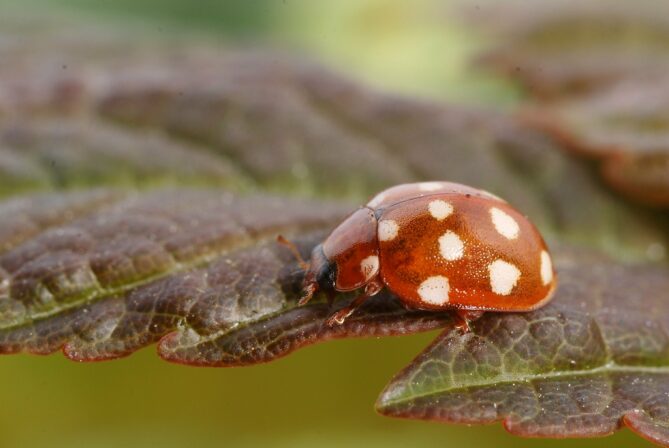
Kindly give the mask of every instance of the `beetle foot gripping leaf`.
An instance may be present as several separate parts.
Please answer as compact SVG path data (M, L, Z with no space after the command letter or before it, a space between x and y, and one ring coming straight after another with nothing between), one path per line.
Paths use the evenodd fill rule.
M610 434L624 423L644 437L669 446L669 338L664 329L669 321L669 277L663 267L627 268L602 260L592 263L575 261L574 254L558 256L558 266L563 282L554 301L541 310L522 314L487 314L472 324L472 332L464 335L448 329L388 385L377 403L378 410L385 415L457 423L488 423L501 420L508 431L518 435L542 437L590 437Z

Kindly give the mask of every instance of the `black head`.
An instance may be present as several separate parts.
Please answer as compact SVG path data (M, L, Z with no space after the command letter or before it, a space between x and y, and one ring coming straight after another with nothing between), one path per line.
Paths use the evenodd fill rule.
M336 264L330 261L324 254L322 244L318 244L312 251L311 258L303 280L303 293L299 303L302 305L308 302L318 290L330 290L334 289L336 273Z

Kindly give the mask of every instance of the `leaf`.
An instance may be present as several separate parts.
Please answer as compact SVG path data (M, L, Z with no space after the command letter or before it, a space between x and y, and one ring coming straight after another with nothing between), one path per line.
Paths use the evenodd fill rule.
M472 24L492 35L496 46L479 57L478 63L521 83L535 98L552 99L602 90L622 80L654 77L666 74L669 49L666 43L669 38L669 10L666 2L659 0L643 0L635 2L604 2L593 0L574 2L567 0L552 2L550 9L532 1L518 0L482 8L465 9L465 13Z
M568 250L558 252L556 263L561 283L556 297L548 306L530 313L506 314L490 313L473 323L473 332L463 335L458 330L448 329L389 383L379 398L377 408L383 415L458 423L486 423L502 421L506 429L517 435L539 437L590 437L610 434L624 424L645 437L664 445L669 445L669 340L666 329L669 319L669 278L664 267L625 266L588 254Z
M669 146L667 151L648 154L621 154L608 158L602 166L602 172L604 177L612 187L628 197L639 202L655 206L669 208Z
M289 250L274 241L278 233L292 234L310 248L323 237L323 227L349 211L349 206L259 196L240 198L221 191L170 190L114 200L99 210L57 228L51 228L31 240L1 255L0 324L0 353L26 352L46 354L62 348L68 358L79 361L108 359L124 356L169 334L159 345L160 355L174 362L213 365L241 365L271 360L305 344L334 337L401 334L440 327L451 317L427 312L408 312L387 294L379 296L345 326L331 329L322 323L331 311L323 302L296 309L301 272Z
M558 105L528 108L523 114L527 122L547 132L566 148L580 155L601 160L600 169L605 180L614 188L632 199L641 203L661 207L669 207L669 118L666 113L666 104L669 99L669 78L661 78L647 84L645 80L631 80L616 84L603 91L565 101Z
M335 310L348 304L350 300L344 299L333 308L324 303L317 303L303 307L295 307L294 299L283 313L259 317L238 328L223 327L212 333L203 334L195 328L181 328L176 332L170 333L161 339L158 348L159 356L168 361L191 365L223 367L241 366L274 360L304 346L337 338L405 335L440 328L454 321L450 313L434 313L419 311L407 311L396 298L387 292L383 292L369 301L341 326L331 327L324 322Z
M48 193L40 194L29 197L20 197L0 203L0 253L6 252L37 235L54 227L61 225L111 204L128 194L121 191L91 189L87 191L65 193Z

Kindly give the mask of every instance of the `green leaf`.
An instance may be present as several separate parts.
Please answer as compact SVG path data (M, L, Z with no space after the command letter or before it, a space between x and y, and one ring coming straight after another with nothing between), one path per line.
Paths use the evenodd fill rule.
M390 382L379 398L377 409L385 415L457 423L486 423L502 421L506 429L515 434L538 437L591 437L609 434L625 424L646 437L664 445L669 444L669 339L665 331L669 318L669 277L664 267L622 266L603 258L571 250L557 252L556 263L560 281L558 293L549 305L535 312L506 314L490 313L473 323L473 331L463 335L459 330L447 329L422 353Z

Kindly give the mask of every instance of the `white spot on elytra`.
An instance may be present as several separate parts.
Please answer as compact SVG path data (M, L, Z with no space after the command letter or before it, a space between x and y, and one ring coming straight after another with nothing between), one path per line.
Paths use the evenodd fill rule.
M379 258L375 255L371 255L362 260L360 266L363 274L366 280L368 280L377 274L379 270Z
M453 211L453 206L447 202L440 200L432 200L428 205L428 209L431 215L436 219L440 221L448 217Z
M491 287L493 292L500 295L509 295L516 285L521 275L521 273L517 267L512 264L499 259L488 265Z
M440 254L443 258L449 261L457 260L463 257L464 251L464 244L458 235L451 231L448 231L438 238Z
M383 220L379 222L378 229L378 237L380 241L390 241L397 237L399 229L399 225L393 220Z
M518 237L520 230L518 223L509 215L505 212L493 206L490 210L491 219L496 229L500 234L508 239L515 239Z
M384 192L378 194L373 198L369 201L367 205L372 208L376 207L382 203L385 200L386 196Z
M450 287L448 278L441 276L433 276L428 278L420 284L417 290L419 296L424 302L436 305L448 304Z
M540 258L540 274L544 285L548 285L552 281L553 277L553 271L552 262L549 254L544 250L542 250Z
M419 183L418 187L420 191L425 191L427 192L434 191L438 190L442 188L442 184L439 182L421 182L423 183Z

